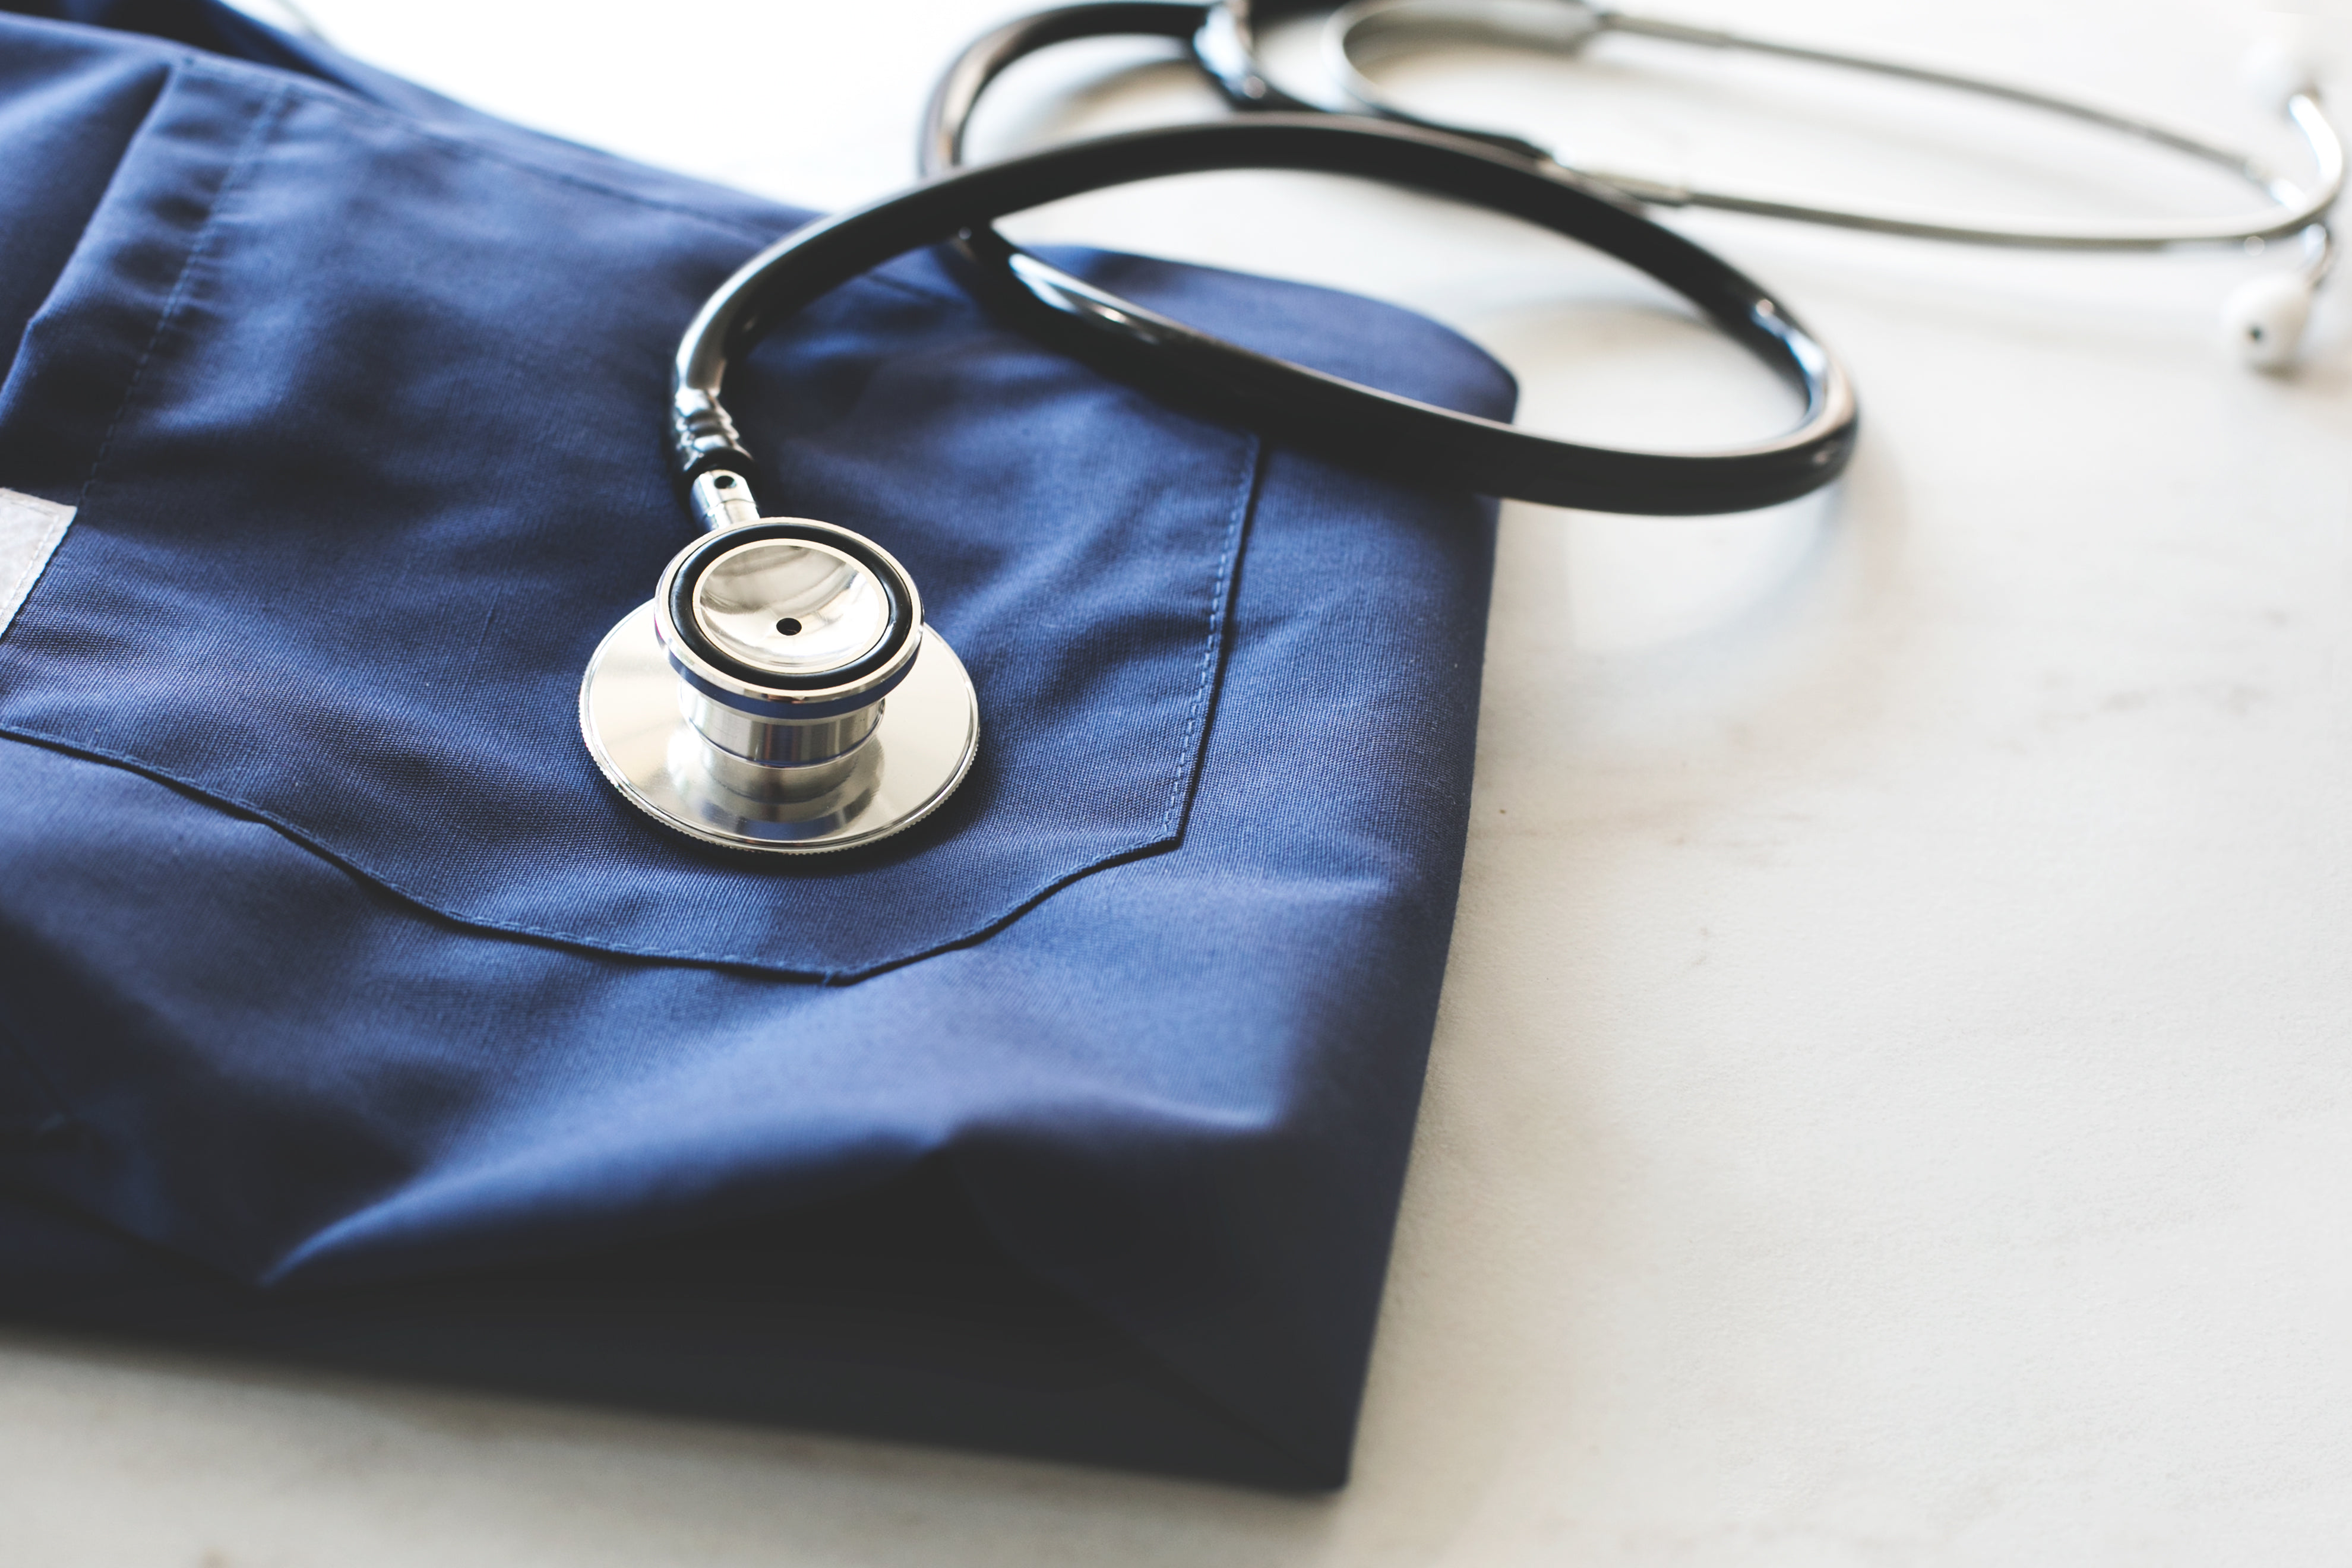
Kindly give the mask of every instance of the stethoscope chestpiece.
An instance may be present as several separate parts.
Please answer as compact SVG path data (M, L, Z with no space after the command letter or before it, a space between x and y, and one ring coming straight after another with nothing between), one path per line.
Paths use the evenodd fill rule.
M585 671L579 705L583 734L598 767L627 800L669 827L718 845L789 854L842 850L886 837L920 820L946 800L969 770L978 745L978 707L971 681L951 648L922 621L920 600L905 569L876 543L848 530L809 519L767 518L732 522L697 538L666 566L652 601L629 613L604 639Z

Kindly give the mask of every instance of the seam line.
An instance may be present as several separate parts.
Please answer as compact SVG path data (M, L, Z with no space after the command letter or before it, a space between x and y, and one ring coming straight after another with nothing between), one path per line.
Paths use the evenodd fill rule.
M1240 532L1250 511L1259 476L1259 439L1252 434L1243 443L1240 479L1229 512L1219 557L1219 569L1209 597L1207 635L1204 639L1176 780L1160 822L1162 837L1179 835L1192 794L1192 785L1202 763L1200 743L1225 628L1228 595L1240 548Z
M147 367L184 304L198 263L207 252L228 198L257 158L262 142L281 114L289 93L282 85L254 117L240 149L213 195L205 222L188 248L172 290L110 418L79 497L86 504Z

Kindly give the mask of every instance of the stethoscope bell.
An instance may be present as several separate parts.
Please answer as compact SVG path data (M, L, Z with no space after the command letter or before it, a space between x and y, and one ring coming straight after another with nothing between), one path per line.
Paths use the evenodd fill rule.
M667 826L714 844L787 854L843 850L900 832L939 807L960 784L977 752L978 718L974 688L955 653L922 619L920 601L908 574L889 554L856 532L813 520L772 518L733 522L699 537L666 567L653 600L631 612L605 637L587 667L579 700L582 731L596 764L625 798ZM719 517L740 517L740 510L712 508Z

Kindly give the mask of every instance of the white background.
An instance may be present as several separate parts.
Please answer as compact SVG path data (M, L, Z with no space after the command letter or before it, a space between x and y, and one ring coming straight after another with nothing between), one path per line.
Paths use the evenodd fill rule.
M477 1397L0 1331L0 1562L22 1565L1221 1564L2336 1564L2352 1561L2352 296L2326 304L2305 372L2275 379L2238 369L2212 341L2221 296L2284 259L2017 257L1690 215L1675 220L1779 288L1850 363L1866 408L1863 453L1837 492L1751 517L1656 521L1507 507L1462 907L1351 1488L1312 1500L966 1455ZM924 92L960 43L1009 10L994 0L669 5L310 0L327 33L357 53L492 110L620 151L827 207L904 184ZM1382 293L1466 329L1521 374L1526 423L1592 438L1695 445L1768 432L1790 416L1775 383L1644 287L1553 240L1423 200L1310 177L1233 174L1088 198L1029 218L1022 231L1209 259ZM1622 166L1989 212L2168 213L2242 205L2228 182L2098 140L1775 68L1613 42L1580 68L1459 56L1394 76L1418 100L1557 138ZM2234 4L1762 0L1739 11L1668 13L2077 89L2290 153L2235 82L2263 15ZM1117 45L1023 69L983 118L980 150L1216 109L1182 69ZM2347 59L2352 12L2335 0L2305 23Z

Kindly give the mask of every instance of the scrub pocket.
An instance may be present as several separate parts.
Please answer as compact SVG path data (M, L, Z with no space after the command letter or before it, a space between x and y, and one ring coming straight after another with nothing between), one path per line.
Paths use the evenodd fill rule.
M854 526L900 557L978 685L983 732L975 771L937 817L875 849L807 859L747 856L691 843L638 816L602 781L577 735L576 698L585 658L695 531L669 486L662 432L673 345L707 289L802 216L673 181L667 196L596 176L597 160L467 140L321 84L187 57L142 86L152 101L19 345L0 405L0 485L78 508L75 524L0 646L0 729L136 769L274 826L416 904L466 924L627 953L849 978L980 936L1086 871L1178 842L1216 696L1227 611L1259 463L1250 437L1177 414L1006 333L920 256L835 291L735 372L730 399L768 468L766 510Z

